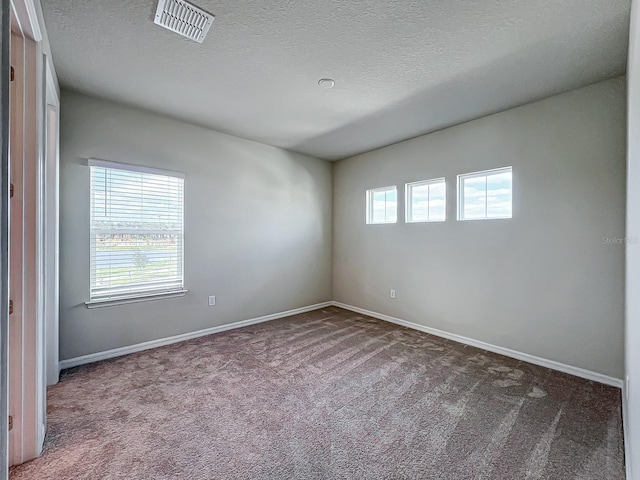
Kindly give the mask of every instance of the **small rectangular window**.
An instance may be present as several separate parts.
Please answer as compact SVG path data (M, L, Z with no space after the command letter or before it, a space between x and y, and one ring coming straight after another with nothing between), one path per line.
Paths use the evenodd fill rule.
M367 206L366 219L366 224L375 224L396 223L397 219L397 190L396 186L391 186L368 190L366 191L366 202Z
M429 222L446 221L446 183L444 178L435 179L410 183L406 184L406 219L407 223Z
M184 179L182 174L92 159L90 163L90 301L122 298L183 290L184 286L183 271L183 221Z
M512 167L506 167L497 169L467 174L458 175L458 220L497 219L512 218Z

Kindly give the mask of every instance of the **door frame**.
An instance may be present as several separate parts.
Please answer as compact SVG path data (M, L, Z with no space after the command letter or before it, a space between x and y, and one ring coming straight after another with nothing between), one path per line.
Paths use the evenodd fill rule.
M43 67L44 83L42 120L39 124L44 126L42 133L43 151L41 157L41 167L42 193L39 203L43 220L39 223L42 228L40 237L42 259L40 263L43 293L44 347L46 369L45 374L45 385L49 386L58 382L60 373L59 358L59 170L60 96L55 74L48 55L43 54ZM42 394L46 397L46 388Z
M28 222L25 216L26 193L24 187L27 181L24 177L26 164L29 163L25 157L26 124L25 91L26 64L25 45L26 41L18 20L12 9L11 16L10 50L12 79L10 83L10 112L9 163L10 184L13 188L9 209L9 288L10 300L9 333L9 388L9 413L12 426L9 430L9 466L23 462L23 418L28 418L28 414L24 415L26 396L30 378L25 383L25 328L32 320L26 316L23 308L28 302L23 294L30 290L23 282L25 250L25 227Z
M41 313L41 296L39 275L38 234L39 230L38 199L41 187L39 179L39 128L38 124L40 93L38 86L39 68L38 51L39 37L34 37L28 10L21 9L27 5L13 0L11 11L11 41L10 52L12 68L10 119L10 175L13 188L9 214L9 280L10 298L13 304L13 313L9 319L9 413L13 426L9 432L9 465L17 465L41 454L43 434L40 422L44 418L42 395L44 375L44 356L42 340L43 320Z
M32 225L30 234L36 243L35 252L41 252L48 237L42 234L43 225L53 210L45 205L42 181L43 177L46 142L44 122L46 111L46 78L51 77L54 91L59 95L59 89L45 28L41 6L37 0L0 0L0 121L0 325L0 480L8 479L9 455L9 433L8 429L9 401L9 272L9 254L10 214L9 210L10 188L10 77L11 59L10 42L12 13L24 37L32 40L37 45L34 52L31 88L36 92L28 101L31 111L28 115L35 115L35 125L31 125L31 148L35 146L35 162L30 173L36 180L34 201L31 205L37 219L36 225ZM43 327L43 317L47 315L46 310L38 306L36 326L30 325L30 334L36 338L38 354L28 360L30 367L38 370L37 378L27 386L28 396L31 401L27 412L35 421L36 429L30 431L32 450L28 455L34 456L40 453L44 436L46 389L45 353ZM57 260L36 253L29 266L39 273L54 264L57 283ZM36 279L34 286L41 298L42 289ZM57 365L57 350L53 363ZM57 216L57 204L54 210Z
M15 74L15 80L22 84L15 91L24 90L23 94L15 104L22 103L20 126L25 130L19 137L23 144L15 147L23 151L15 157L22 160L20 168L23 179L21 185L15 185L14 207L22 218L21 233L18 245L11 245L9 254L20 264L8 272L21 270L20 280L23 291L11 293L15 306L14 310L22 316L21 321L11 318L7 319L9 344L7 348L7 385L2 388L3 397L7 397L7 410L13 405L17 412L23 412L13 421L13 430L8 436L8 466L30 460L42 453L46 424L46 390L49 368L58 370L57 326L58 318L57 310L58 274L57 246L58 216L57 210L58 166L57 150L58 130L54 132L56 149L52 172L48 172L47 137L47 105L53 91L55 99L59 99L59 88L47 38L41 7L37 0L2 0L3 6L7 4L10 15L9 36L12 30L24 40L24 70ZM47 341L47 329L55 332L55 341ZM5 465L0 464L0 480L4 479L6 474ZM12 334L11 326L15 323L20 332ZM51 239L55 240L53 250L46 247ZM12 372L16 367L19 377L12 380ZM11 253L15 249L20 250L20 254ZM19 343L18 349L13 345L14 341ZM11 144L6 148L10 155ZM9 211L7 221L11 221Z
M9 316L8 312L9 300L8 277L9 215L9 191L10 187L9 172L9 89L10 67L10 0L0 0L0 117L0 246L0 393L0 480L6 480L8 476L8 328Z

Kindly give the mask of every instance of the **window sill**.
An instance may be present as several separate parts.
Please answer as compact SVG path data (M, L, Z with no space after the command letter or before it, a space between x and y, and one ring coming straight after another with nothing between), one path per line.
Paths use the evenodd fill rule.
M96 300L85 302L86 307L90 309L135 303L170 298L183 297L189 291L184 289L182 290L178 290L156 293L142 294L109 299Z

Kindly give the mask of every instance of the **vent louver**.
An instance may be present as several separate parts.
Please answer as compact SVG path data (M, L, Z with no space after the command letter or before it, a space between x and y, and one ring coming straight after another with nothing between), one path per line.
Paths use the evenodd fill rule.
M159 0L154 22L159 25L181 35L197 42L202 43L209 30L214 19L214 16L195 6L183 0Z

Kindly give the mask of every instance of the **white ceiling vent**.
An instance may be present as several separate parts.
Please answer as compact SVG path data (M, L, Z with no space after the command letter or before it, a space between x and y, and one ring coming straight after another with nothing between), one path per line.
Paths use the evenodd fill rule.
M199 43L202 43L214 19L214 16L195 6L183 0L159 0L154 22L159 25Z

